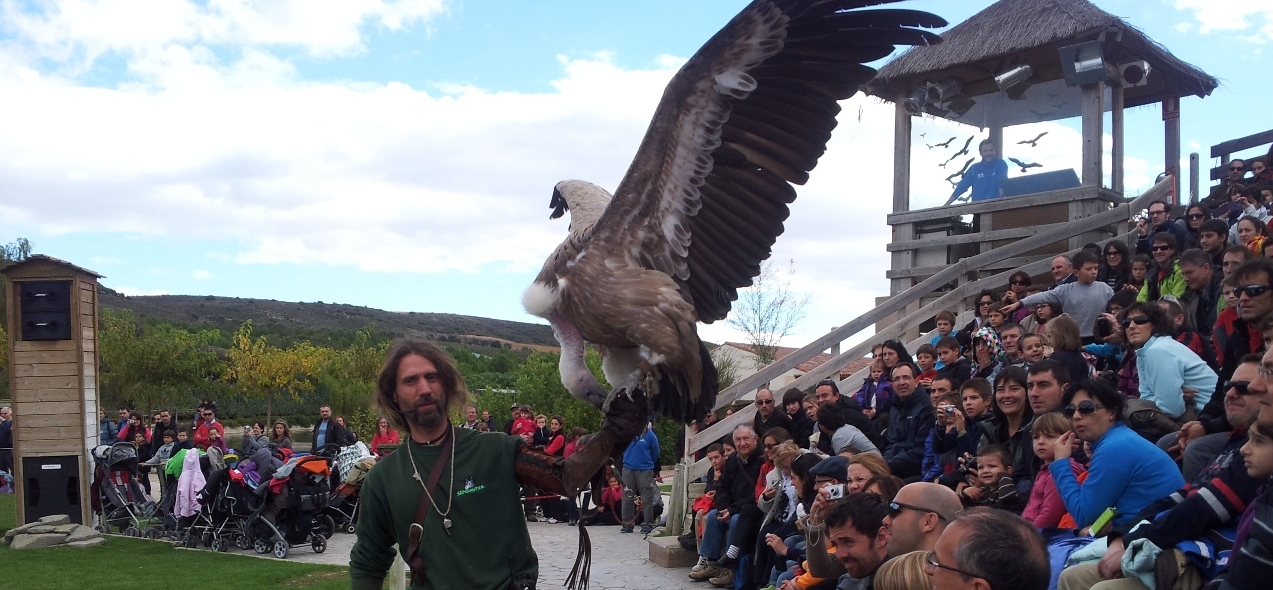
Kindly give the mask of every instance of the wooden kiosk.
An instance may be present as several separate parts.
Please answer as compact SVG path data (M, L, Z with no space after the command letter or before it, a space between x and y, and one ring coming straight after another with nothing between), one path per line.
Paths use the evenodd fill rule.
M52 514L68 514L72 522L92 525L90 485L93 468L90 452L97 443L98 429L97 280L101 275L45 255L34 255L1 271L8 280L8 314L12 403L14 418L14 460L18 526Z
M1179 104L1182 96L1206 97L1217 85L1215 78L1182 61L1129 24L1084 0L1001 0L944 33L941 45L914 47L880 69L866 92L896 105L893 213L886 218L894 236L887 248L891 254L890 295L895 295L961 259L1106 210L1123 201L1124 108L1161 103L1166 151L1163 170L1180 179ZM986 130L1003 158L1003 129L1007 126L1082 117L1081 170L1017 184L1016 191L997 199L917 210L910 210L912 116L935 116ZM1125 224L1078 235L983 269L983 275L1017 267L1125 233ZM1105 112L1110 112L1111 162L1105 164L1102 152ZM1103 179L1107 164L1110 172L1108 186ZM971 145L970 156L977 156L976 145ZM1035 178L1028 174L1011 181Z

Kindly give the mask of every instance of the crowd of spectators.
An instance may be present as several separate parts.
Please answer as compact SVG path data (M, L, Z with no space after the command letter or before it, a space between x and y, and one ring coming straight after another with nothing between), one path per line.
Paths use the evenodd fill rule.
M1273 248L1267 248L1266 170L1261 165L1255 184L1239 182L1238 169L1225 190L1174 218L1169 202L1152 203L1134 248L1117 240L1053 260L1051 285L1019 272L1002 291L985 291L974 299L975 319L959 328L953 311L938 314L933 340L911 350L896 340L876 347L866 380L856 392L841 392L835 380L820 381L812 394L784 391L781 406L768 389L757 393L757 419L737 426L727 441L708 447L707 493L695 504L696 527L680 539L700 556L689 577L721 587L762 589L975 587L978 579L991 588L1256 588L1273 577L1273 491L1266 491L1273 470L1273 289Z

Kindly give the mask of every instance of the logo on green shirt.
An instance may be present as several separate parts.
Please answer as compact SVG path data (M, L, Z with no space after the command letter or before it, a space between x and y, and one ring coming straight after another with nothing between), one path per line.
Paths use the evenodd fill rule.
M481 491L485 489L484 485L475 484L474 479L471 477L465 480L464 488L456 493L456 496L462 496L467 494Z

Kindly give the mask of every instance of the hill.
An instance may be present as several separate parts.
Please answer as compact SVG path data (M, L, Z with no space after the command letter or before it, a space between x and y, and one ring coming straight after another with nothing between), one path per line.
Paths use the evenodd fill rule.
M129 310L136 315L167 322L216 328L226 332L233 332L245 321L251 319L258 332L289 334L320 334L337 332L352 333L374 324L381 334L396 336L415 332L433 340L502 348L556 349L557 344L550 327L545 325L443 313L394 312L343 304L311 303L211 296L167 295L155 296L126 296L105 287L99 287L99 304L102 309Z

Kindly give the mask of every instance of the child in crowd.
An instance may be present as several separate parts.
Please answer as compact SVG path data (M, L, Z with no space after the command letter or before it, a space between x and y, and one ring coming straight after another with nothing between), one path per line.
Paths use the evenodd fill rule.
M176 432L176 443L171 453L174 454L179 450L184 449L189 449L193 448L193 443L189 438L189 434L184 429Z
M958 407L951 411L946 408L937 408L937 417L945 422L941 427L943 431L941 437L934 440L934 451L940 454L955 452L957 456L971 456L976 453L980 442L990 429L990 421L994 416L990 409L990 398L993 390L990 382L984 379L974 378L962 384L958 393L958 400L962 400L962 413ZM953 489L959 485L958 473L946 472L939 482Z
M178 436L177 432L170 430L166 430L162 434L163 445L144 463L147 465L152 466L165 464L175 451L177 447L176 445Z
M209 441L206 450L213 448L217 448L220 449L223 455L228 452L228 448L224 440L221 436L221 430L214 428L209 428L208 433Z
M1039 334L1028 334L1021 337L1018 342L1021 352L1021 358L1025 363L1027 368L1031 365L1045 358L1047 351L1043 336Z
M1030 492L1030 497L1021 516L1032 523L1037 528L1057 527L1066 511L1064 502L1059 493L1048 466L1054 459L1054 442L1071 429L1070 421L1058 412L1050 412L1037 417L1032 425L1033 450L1042 463ZM1085 469L1077 462L1072 460L1071 464L1076 476L1081 475Z
M934 347L940 360L943 364L943 368L939 370L939 374L950 377L954 386L958 387L971 377L971 362L960 355L960 346L958 340L953 337L943 337Z
M885 369L885 365L882 357L877 357L872 360L869 371L869 375L864 381L860 389L853 396L862 410L872 409L873 411L878 405L878 390L884 375Z
M930 344L923 344L917 350L915 356L916 363L919 367L921 372L917 377L917 381L925 388L931 387L932 380L937 376L936 361L937 363L937 353L935 347Z
M997 333L1006 322L1006 316L1003 311L1000 310L1002 302L996 302L987 313L987 325Z
M1021 510L1015 484L1011 476L1012 472L1011 455L1005 446L996 444L983 447L977 454L975 475L970 471L967 484L962 484L957 491L965 506L987 506L1017 512Z
M146 494L151 494L151 485L149 475L151 469L146 463L151 457L150 445L146 439L145 433L140 430L137 430L132 432L132 442L137 449L137 458L140 464L138 468L138 479Z
M952 473L959 467L958 460L960 454L957 448L947 448L942 452L937 452L937 441L944 437L946 433L953 433L957 442L958 436L957 421L961 424L966 423L966 416L963 416L960 406L960 395L958 391L952 391L935 400L933 404L936 409L936 426L931 432L923 464L928 466L922 477L923 481L935 482L941 477Z
M1149 269L1152 263L1152 259L1147 254L1137 254L1132 261L1131 270L1129 279L1123 289L1139 292L1143 285Z
M608 486L603 490L601 500L596 509L583 519L583 523L588 526L601 525L618 525L620 521L620 505L622 501L623 489L616 477L609 477Z
M937 314L935 319L937 334L933 336L929 343L935 347L942 338L950 337L954 337L954 325L957 319L956 315L952 312L943 310ZM935 365L938 370L944 368L944 363L939 359Z

